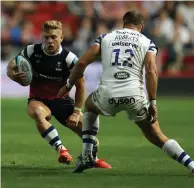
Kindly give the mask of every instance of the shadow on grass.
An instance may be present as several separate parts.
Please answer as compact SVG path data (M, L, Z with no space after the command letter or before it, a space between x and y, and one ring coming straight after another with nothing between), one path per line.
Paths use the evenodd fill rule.
M148 170L143 171L145 172L139 171L125 171L117 169L91 169L87 170L82 173L72 173L74 166L68 166L54 167L38 166L32 165L34 166L12 165L13 166L8 165L5 165L1 166L2 171L2 175L5 173L17 173L23 176L36 176L40 175L49 176L64 176L64 174L69 174L69 176L77 176L75 177L83 176L87 176L87 178L93 178L95 175L95 178L108 177L124 177L122 178L129 177L162 177L181 177L190 178L190 177L194 178L194 175L190 173L185 172L181 173L182 172L176 172L161 170L156 173Z
M30 176L47 175L45 176L54 175L60 175L65 173L69 173L74 170L72 169L74 168L73 166L69 166L65 165L60 167L54 167L38 166L34 165L30 166L18 165L3 165L1 166L2 176L5 172L5 174L10 173L17 173L23 176Z

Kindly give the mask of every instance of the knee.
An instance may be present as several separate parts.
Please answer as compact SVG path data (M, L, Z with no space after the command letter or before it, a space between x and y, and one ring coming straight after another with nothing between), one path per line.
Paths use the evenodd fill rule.
M34 119L36 120L40 120L39 121L43 118L44 114L44 113L43 109L39 108L36 108L32 110L33 111L28 112L29 116Z

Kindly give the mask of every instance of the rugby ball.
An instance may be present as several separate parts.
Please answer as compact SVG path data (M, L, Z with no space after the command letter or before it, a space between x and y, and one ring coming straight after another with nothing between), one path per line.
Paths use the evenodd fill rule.
M30 63L24 56L20 55L18 55L15 59L15 63L18 67L18 72L22 72L26 73L26 79L21 82L23 83L20 83L24 86L26 86L30 85L30 84L32 80L33 75L32 72L32 68Z

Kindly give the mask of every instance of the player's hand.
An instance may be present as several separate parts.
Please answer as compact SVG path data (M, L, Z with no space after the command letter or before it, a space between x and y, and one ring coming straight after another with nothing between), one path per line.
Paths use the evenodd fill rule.
M22 80L23 82L26 78L26 74L23 72L18 72L18 65L17 67L16 65L12 67L11 74L10 76L12 79L20 84L22 83Z
M69 90L66 86L63 86L59 91L57 95L57 97L61 97L60 98L69 93L70 92L70 88Z
M158 116L157 110L157 106L155 105L150 105L148 109L149 110L150 118L150 122L153 123L157 120Z
M75 111L68 117L67 122L68 125L77 126L80 119L81 112L77 112L77 110L75 113Z

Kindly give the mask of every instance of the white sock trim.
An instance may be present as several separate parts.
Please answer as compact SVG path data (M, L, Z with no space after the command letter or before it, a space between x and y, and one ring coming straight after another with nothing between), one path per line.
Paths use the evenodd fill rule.
M56 129L53 129L52 131L47 134L47 135L43 138L49 142L54 138L59 135L58 134L58 133Z
M184 166L185 161L191 157L188 155L187 155L182 159L181 164L183 164Z
M91 139L95 141L95 136L91 135L84 135L83 134L82 139Z

